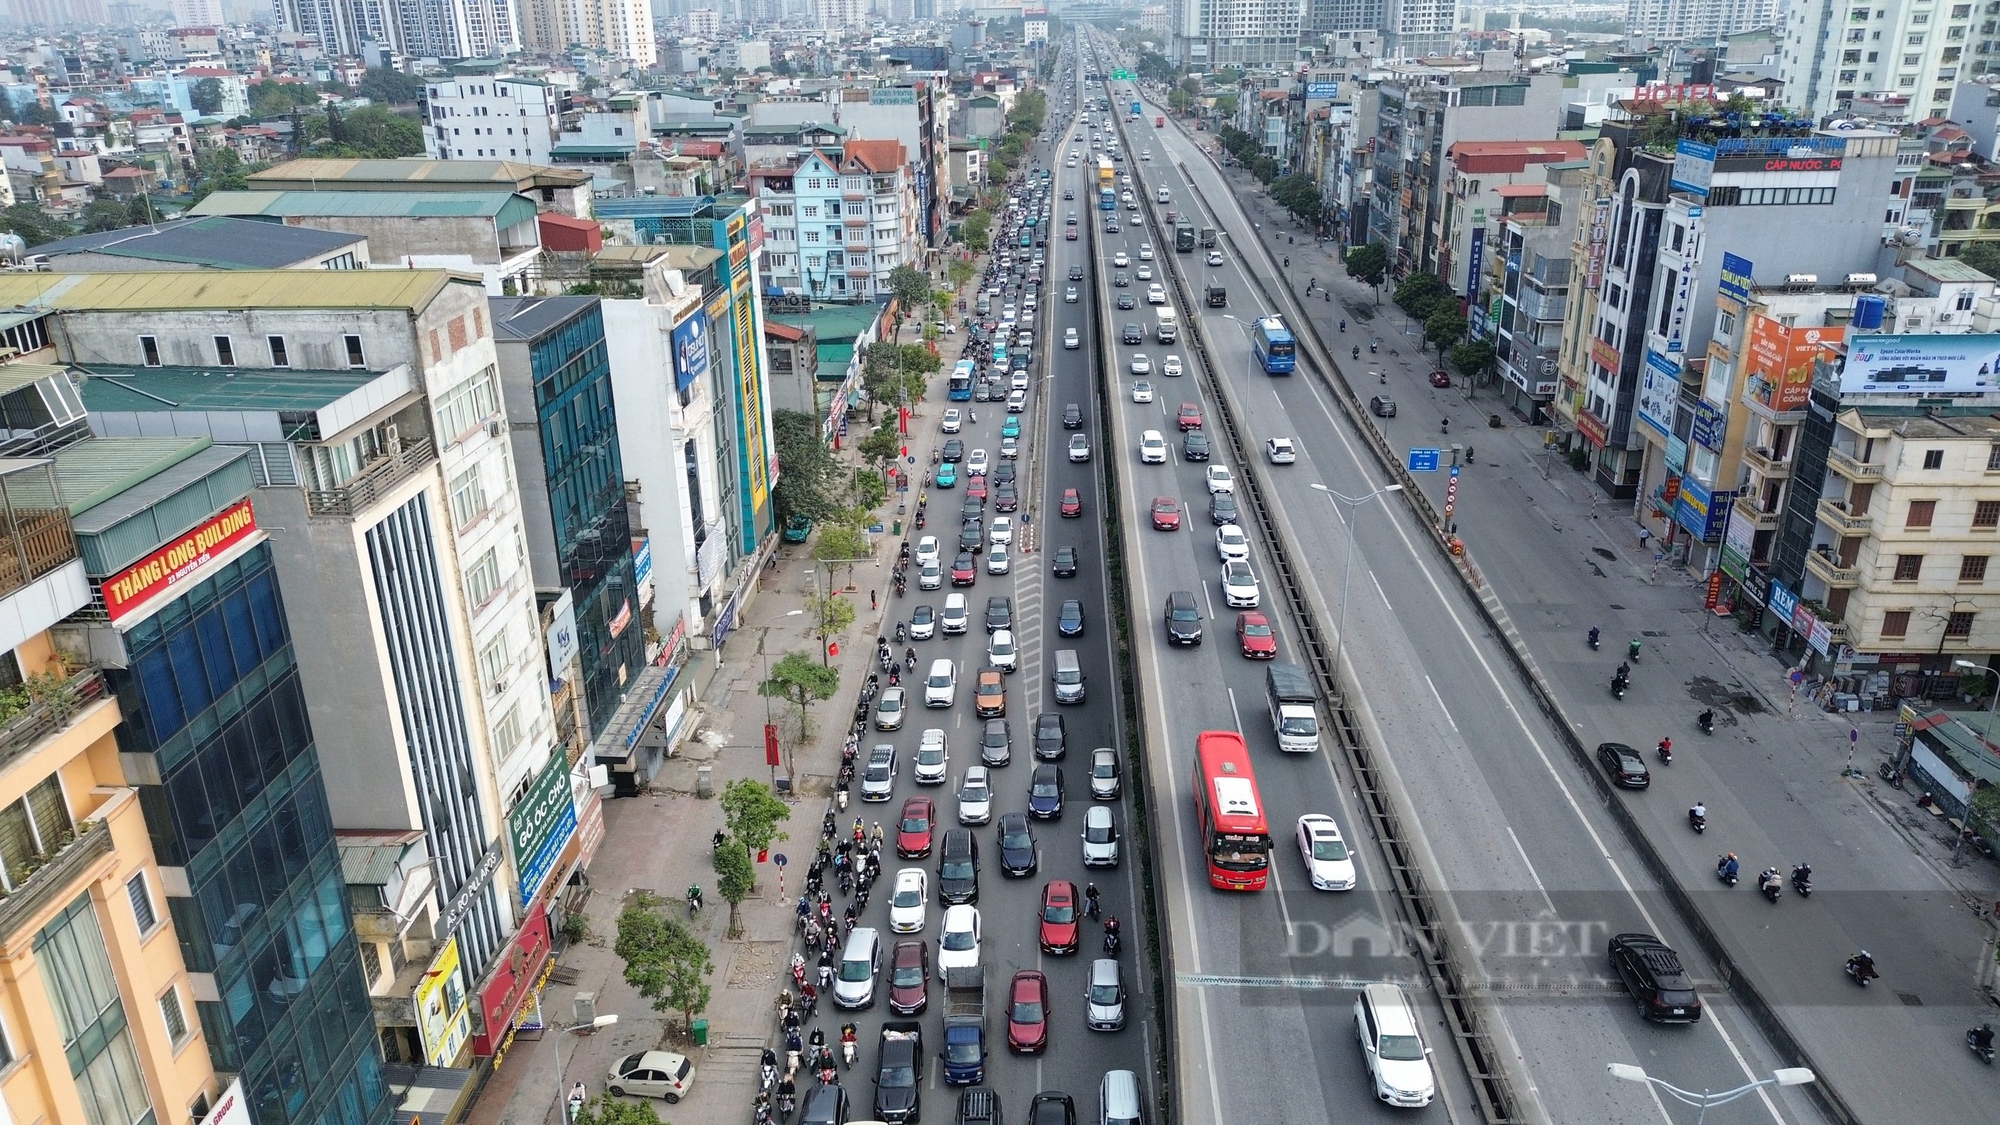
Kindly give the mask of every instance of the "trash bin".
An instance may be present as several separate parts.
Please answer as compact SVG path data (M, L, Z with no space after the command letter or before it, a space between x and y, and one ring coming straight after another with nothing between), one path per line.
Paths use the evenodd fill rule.
M691 1028L694 1046L708 1046L709 1030L709 1022L705 1019L697 1019L692 1022Z
M893 522L893 535L899 537L902 535L903 521L898 519ZM899 503L899 511L902 509Z

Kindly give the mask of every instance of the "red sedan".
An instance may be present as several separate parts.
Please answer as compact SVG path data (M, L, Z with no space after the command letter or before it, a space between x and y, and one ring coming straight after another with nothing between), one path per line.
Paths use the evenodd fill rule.
M1194 402L1182 402L1179 407L1177 415L1178 428L1182 431L1199 428L1203 426L1203 416L1200 406Z
M1156 530L1169 531L1179 530L1182 521L1180 505L1178 499L1170 496L1157 496L1152 503L1151 510L1152 525Z
M1453 385L1449 373L1443 369L1436 369L1430 373L1429 380L1433 387L1442 388L1449 388Z
M1277 640L1275 632L1265 615L1258 612L1242 612L1238 617L1237 630L1242 656L1251 659L1273 659L1277 652Z
M985 501L988 495L987 477L983 474L973 474L967 478L965 486L965 494L970 497Z
M1066 231L1065 236L1066 240L1074 241L1078 239L1078 231L1076 227L1069 227Z
M977 566L970 552L961 551L957 555L951 569L951 582L954 587L968 587L975 584L977 575Z
M906 799L898 825L897 852L900 857L908 859L928 856L932 850L935 813L934 803L930 797L914 796Z
M1079 492L1076 488L1066 488L1062 493L1059 506L1059 514L1064 518L1080 518L1082 514L1082 504Z
M1069 955L1078 952L1079 934L1079 915L1078 894L1072 881L1057 879L1045 884L1042 900L1040 928L1040 947L1043 952L1055 955Z
M921 1013L927 1005L927 984L929 972L928 944L922 940L898 941L893 949L890 979L890 1008L899 1015L909 1016Z
M1019 970L1014 975L1010 985L1008 1015L1008 1046L1011 1051L1021 1054L1041 1053L1048 1044L1048 988L1045 974L1036 970Z

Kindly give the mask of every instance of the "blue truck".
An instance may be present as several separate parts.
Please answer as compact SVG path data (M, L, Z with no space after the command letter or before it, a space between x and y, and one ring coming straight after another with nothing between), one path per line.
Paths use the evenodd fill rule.
M954 1085L968 1085L984 1082L987 1055L985 1005L985 967L953 967L945 970L944 1043L942 1053L945 1082Z

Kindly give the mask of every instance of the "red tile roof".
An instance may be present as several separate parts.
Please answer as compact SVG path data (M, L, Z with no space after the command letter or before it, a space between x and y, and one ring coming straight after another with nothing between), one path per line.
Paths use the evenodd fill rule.
M899 141L887 140L848 141L844 146L844 152L847 159L857 162L869 171L879 173L899 170L905 162L906 147Z

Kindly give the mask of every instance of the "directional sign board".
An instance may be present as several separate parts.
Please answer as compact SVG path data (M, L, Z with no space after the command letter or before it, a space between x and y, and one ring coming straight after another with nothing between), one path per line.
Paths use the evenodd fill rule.
M1408 455L1407 469L1411 472L1437 472L1441 465L1441 450L1437 448L1410 448Z
M1120 68L1122 69L1115 69L1112 73L1113 80L1126 81L1136 80L1133 72L1129 70Z

